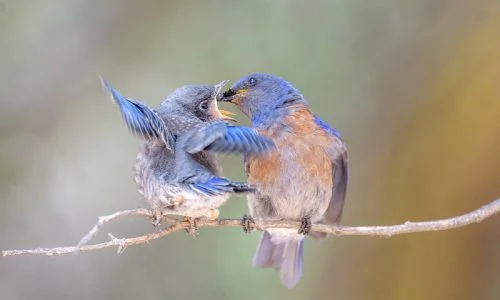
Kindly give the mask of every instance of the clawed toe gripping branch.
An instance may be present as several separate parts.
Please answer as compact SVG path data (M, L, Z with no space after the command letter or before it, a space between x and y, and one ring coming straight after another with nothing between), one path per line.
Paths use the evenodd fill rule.
M307 235L310 231L312 227L311 218L309 217L304 217L301 221L300 225L298 229L298 233L301 234Z
M242 219L241 221L241 225L245 233L249 233L253 230L255 223L254 219L249 215L245 214Z
M218 219L214 220L202 219L196 220L195 228L210 227L241 227L247 232L253 229L260 231L270 228L291 228L311 230L315 232L322 232L338 236L368 236L389 237L402 234L418 232L441 231L461 227L480 222L491 216L500 212L500 198L475 210L460 216L440 220L420 222L405 222L404 224L388 226L336 226L320 224L312 224L305 222L275 221L254 220L248 216L241 219ZM105 216L99 217L97 222L92 228L80 241L76 246L69 247L41 248L22 250L5 250L1 251L2 256L27 255L42 255L49 256L75 253L116 247L118 253L122 253L126 248L133 245L146 244L153 240L158 239L174 232L184 230L193 231L193 223L188 220L181 220L173 218L164 218L162 223L167 227L151 233L136 237L128 238L117 238L111 234L108 234L110 241L97 244L89 244L103 226L120 218L131 216L142 216L154 221L155 213L146 209L135 209L131 210L121 211Z

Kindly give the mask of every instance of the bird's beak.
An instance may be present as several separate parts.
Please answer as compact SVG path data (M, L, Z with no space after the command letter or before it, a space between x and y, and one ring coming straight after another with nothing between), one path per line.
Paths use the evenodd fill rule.
M217 101L213 101L214 108L213 109L213 115L216 119L220 119L233 122L237 122L237 120L232 117L232 116L236 115L230 111L219 109L217 103L222 94L220 92L224 85L228 83L230 81L226 80L225 80L215 85L215 100Z
M237 120L231 117L235 115L235 114L229 111L216 108L213 112L213 114L212 114L214 118L220 120L220 119L228 121L235 122L236 124Z
M225 102L230 102L236 104L238 104L239 100L245 95L247 94L247 90L243 89L237 90L228 89L228 90L220 95L219 96L217 99L218 101Z
M215 95L217 99L220 94L220 92L223 88L229 81L230 80L224 80L220 82L219 83L214 85L215 91Z
M221 115L221 118L228 121L236 122L238 121L231 116L235 116L235 114L229 111L220 109L219 111Z

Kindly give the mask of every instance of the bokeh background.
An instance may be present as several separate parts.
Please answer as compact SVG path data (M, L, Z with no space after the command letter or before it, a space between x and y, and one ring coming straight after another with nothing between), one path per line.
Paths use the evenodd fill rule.
M134 161L140 142L128 133L117 110L101 87L98 74L106 76L124 95L156 105L174 88L189 83L215 83L223 79L233 80L255 71L277 74L287 79L305 95L314 111L341 132L349 146L352 174L343 221L344 225L381 225L449 217L470 211L500 196L500 1L156 1L80 0L26 1L2 0L0 10L0 249L7 249L74 245L100 215L144 205L132 181ZM259 234L245 235L237 228L202 229L196 240L181 232L147 245L131 247L118 256L113 249L58 257L0 257L0 299L450 299L500 299L500 215L479 224L447 232L410 234L387 239L364 237L331 238L323 242L307 241L305 252L305 273L300 284L291 291L280 285L277 272L251 268L251 262ZM104 227L96 241L105 241L107 232L125 238L153 230L143 218L129 218ZM247 211L245 197L234 197L222 210L222 216L238 217ZM225 157L223 161L227 177L244 180L240 157Z

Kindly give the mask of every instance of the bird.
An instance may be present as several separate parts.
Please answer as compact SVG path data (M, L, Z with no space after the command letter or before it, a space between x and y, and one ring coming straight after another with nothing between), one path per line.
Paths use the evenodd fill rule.
M319 238L325 238L327 234L311 231L311 223L338 224L341 218L347 189L349 175L347 146L338 132L312 112L305 99L292 84L275 75L255 73L245 76L234 83L226 92L219 94L218 101L233 103L246 115L251 119L252 125L260 134L269 138L274 142L276 149L266 155L257 156L250 154L244 156L245 168L248 183L256 188L256 192L247 195L250 217L264 220L281 220L302 222L299 229L274 228L265 230L262 234L253 262L253 266L264 268L274 267L280 271L281 282L289 289L298 284L303 272L303 262L304 240L306 234Z
M234 121L229 112L218 109L216 97L227 80L215 85L191 84L176 89L163 100L157 109L151 108L141 101L129 99L120 94L109 82L101 77L103 87L111 96L112 101L118 105L123 119L130 131L144 141L143 145L137 156L135 168L135 183L154 213L153 225L158 226L164 216L183 216L192 226L188 232L196 235L196 221L200 218L216 219L219 214L218 208L225 203L232 193L245 193L253 190L247 183L234 181L222 177L222 169L215 154L220 153L257 155L271 150L274 146L273 142L257 133L256 129L230 125L227 121Z

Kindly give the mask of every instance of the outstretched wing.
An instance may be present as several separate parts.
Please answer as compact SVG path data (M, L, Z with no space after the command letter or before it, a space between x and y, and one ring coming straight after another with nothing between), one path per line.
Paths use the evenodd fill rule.
M206 150L221 153L237 153L244 154L261 153L270 150L274 148L274 143L269 139L259 134L255 129L239 126L231 126L221 121L217 121L197 129L189 133L185 139L184 150L191 154Z
M169 150L173 150L174 141L174 137L168 129L163 121L154 110L150 108L146 105L138 101L128 99L123 96L115 89L111 85L107 80L101 78L105 90L110 93L114 102L119 106L122 117L130 131L135 135L146 140L157 139L161 139Z

